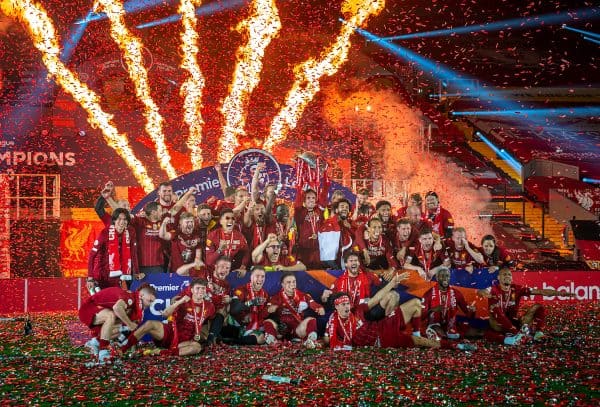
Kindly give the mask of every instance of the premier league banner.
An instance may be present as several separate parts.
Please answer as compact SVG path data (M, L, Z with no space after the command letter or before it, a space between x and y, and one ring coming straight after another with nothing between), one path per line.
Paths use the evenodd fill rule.
M294 202L296 192L294 166L278 163L272 155L265 151L258 149L249 149L240 152L234 156L226 168L224 175L228 184L232 186L245 186L250 192L252 179L258 163L265 163L265 169L261 171L259 178L259 187L262 191L266 184L277 185L279 198ZM180 197L192 187L196 189L196 202L205 202L211 197L224 198L215 167L206 167L199 170L194 171L171 180L174 192ZM336 182L331 182L330 193L336 190L341 190L350 202L354 203L355 197L351 190ZM149 202L157 200L157 189L149 194L134 207L132 213L138 213Z
M142 280L133 282L130 290L135 290L143 283L148 283L156 289L156 300L146 312L144 319L163 320L161 312L168 307L175 296L189 286L191 278L180 276L176 274L159 274L149 274ZM298 288L312 296L318 302L324 289L329 289L333 282L342 274L344 270L310 270L295 273ZM451 274L451 284L458 287L469 293L473 293L478 289L484 289L491 286L497 278L497 272L491 274L485 269L477 269L471 274L463 270L453 270ZM399 286L398 291L403 302L415 297L419 297L436 282L426 282L419 277L411 275L404 285ZM280 284L281 272L267 272L264 287L270 296L274 295L281 289ZM236 273L231 273L227 279L233 289L249 282L249 272L243 278L239 278ZM381 287L373 287L373 294Z

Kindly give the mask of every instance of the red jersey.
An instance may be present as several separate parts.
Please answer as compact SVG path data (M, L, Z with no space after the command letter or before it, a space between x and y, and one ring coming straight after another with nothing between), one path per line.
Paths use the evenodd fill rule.
M368 251L370 259L370 264L365 265L371 269L387 269L391 267L397 268L398 266L397 262L394 256L393 249L389 240L385 236L381 235L378 240L372 241L369 239L365 240L357 233L357 244L353 250L362 252L365 248Z
M250 282L245 285L241 286L234 290L234 297L243 302L251 301L255 298L264 298L265 300L262 305L255 306L251 306L249 310L240 314L236 318L237 322L247 330L254 330L258 329L269 314L267 309L268 309L267 303L269 302L269 295L263 287L258 291L254 291Z
M220 309L227 305L224 302L224 297L230 294L231 290L231 286L227 280L222 280L218 279L211 275L207 275L207 279L209 282L209 286L207 287L207 291L210 296L213 303L216 309Z
M284 255L282 250L276 262L272 262L268 257L266 251L263 251L263 256L262 261L258 264L266 267L274 267L278 265L285 267L289 267L298 264L298 260L292 255Z
M479 248L479 252L483 254L484 260L484 264L486 267L495 266L500 267L505 266L511 264L513 260L508 252L503 248L497 246L497 253L495 256L494 253L490 256L487 255L483 249L484 248Z
M354 277L350 276L347 269L341 276L337 278L331 288L332 293L343 292L348 294L353 309L357 308L360 304L367 302L370 297L371 291L371 284L376 283L372 278L380 279L377 277L364 271L359 272L358 276Z
M423 229L433 230L433 225L429 219L423 219L416 222L418 223L411 224L411 234L410 239L417 240L420 234Z
M323 307L311 298L309 294L304 293L297 289L292 297L289 296L282 290L272 297L269 304L278 306L277 313L282 321L289 325L298 325L304 318L304 311L309 308L315 311Z
M414 248L410 249L408 254L406 260L409 264L420 267L428 274L431 269L443 264L444 257L444 253L443 249L434 252L433 247L428 251L424 251L420 244L418 242Z
M422 311L425 315L429 314L429 324L437 323L442 324L447 324L451 319L455 317L459 309L467 316L471 316L471 311L468 309L467 304L462 293L455 288L450 286L446 291L440 290L438 284L428 290L424 295L422 299L423 311ZM431 310L437 307L441 307L441 311L433 311Z
M230 233L226 233L220 228L209 232L206 242L206 264L211 267L213 267L217 259L222 255L229 257L232 261L232 270L238 269L243 263L247 268L250 264L250 253L246 239L242 234L242 233L235 229ZM218 251L221 241L225 241L227 243L224 250L220 253Z
M338 317L337 311L330 316L326 331L329 335L330 339L330 347L335 348L335 343L342 345L348 345L348 341L353 346L401 347L402 346L410 346L412 342L405 339L407 335L403 333L406 327L401 310L397 309L391 314L378 321L366 321L365 314L369 309L367 304L362 304L352 313L348 319L344 320Z
M276 227L272 224L265 224L260 226L256 224L253 220L252 223L249 227L243 226L243 233L246 238L249 248L250 252L264 241L270 233L277 233Z
M447 237L451 236L451 233L454 226L454 221L450 212L438 205L438 208L433 212L427 212L426 217L432 224L432 230L436 233L443 237Z
M489 299L488 297L488 304L490 315L498 314L502 314L508 318L513 320L517 319L519 306L522 297L531 295L531 289L520 285L512 284L506 293L499 285L492 286Z
M478 264L468 251L464 248L458 250L453 240L449 239L445 242L446 246L446 254L447 258L451 261L452 267L458 269L463 269L467 266L471 265L476 266ZM469 243L474 251L479 251L476 247Z
M111 275L109 260L109 252L114 248L118 248L118 254L124 263L130 262L130 274L138 274L137 246L134 229L128 229L123 233L115 235L116 241L111 243L109 236L110 226L101 231L93 245L88 260L88 276L94 278L98 283L101 288L114 287L119 286L120 275ZM127 274L125 270L121 270L121 274Z
M382 234L390 241L394 241L396 237L397 228L396 230L397 221L396 217L392 215L390 215L387 221L385 221L381 220L382 224Z
M195 335L200 335L203 325L211 318L215 315L215 307L212 302L208 300L204 300L200 303L194 303L191 299L187 302L180 305L175 311L173 315L174 319L173 323L176 333L177 343L179 343L194 340Z
M131 226L135 228L137 243L137 249L139 266L161 266L164 264L163 245L163 241L159 237L159 230L161 225L161 221L153 222L146 217L136 216L132 218Z
M409 255L410 251L414 251L415 247L415 240L413 240L409 237L407 240L400 242L398 238L397 238L393 247L394 258L395 258L400 268L404 266L406 258ZM397 253L403 248L405 249L404 256L401 260L398 260Z
M318 239L316 237L319 230L324 220L323 210L317 207L315 207L312 211L308 211L304 206L295 208L294 217L298 231L297 246L300 248L314 250L318 253L319 247ZM314 236L314 240L310 238Z
M183 233L179 230L172 230L169 232L171 235L171 253L169 267L169 272L174 273L176 272L178 268L186 264L189 264L194 262L196 258L196 250L201 248L201 240L199 235L196 230L190 234Z
M376 211L375 207L369 203L358 208L354 207L350 210L354 214L358 209L359 213L353 221L353 227L356 231L360 227L366 224Z
M119 300L123 300L126 305L126 312L132 321L140 320L143 315L143 309L141 301L137 292L132 292L116 287L109 287L98 292L85 300L79 310L79 315L82 322L91 327L96 314L104 309L112 310L115 305Z

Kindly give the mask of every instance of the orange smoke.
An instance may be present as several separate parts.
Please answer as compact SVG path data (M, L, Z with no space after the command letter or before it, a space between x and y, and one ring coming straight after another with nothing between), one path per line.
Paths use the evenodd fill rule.
M441 205L450 211L453 216L456 225L465 227L472 242L478 243L480 238L492 231L488 219L482 220L477 216L492 199L487 189L476 189L475 185L462 174L462 170L442 157L425 151L423 147L422 120L422 113L403 102L398 95L391 91L383 90L367 90L353 93L344 98L335 90L326 89L324 105L324 117L333 127L343 130L351 128L355 131L368 128L373 129L376 135L384 139L384 151L372 151L373 155L383 155L382 166L384 173L382 178L397 184L396 190L377 199L388 199L396 209L403 205L403 200L408 194L418 192L424 197L425 193L432 190L438 193ZM362 178L371 178L373 174L364 174ZM368 139L363 142L368 145Z

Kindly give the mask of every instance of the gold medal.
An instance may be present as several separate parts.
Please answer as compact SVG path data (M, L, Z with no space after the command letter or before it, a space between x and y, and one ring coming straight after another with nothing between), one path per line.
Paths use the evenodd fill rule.
M199 342L201 341L201 336L197 334L195 335L194 336L194 341Z

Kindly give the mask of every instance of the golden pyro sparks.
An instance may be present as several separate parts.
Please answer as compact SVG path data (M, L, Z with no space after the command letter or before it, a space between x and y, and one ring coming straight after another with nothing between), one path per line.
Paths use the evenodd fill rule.
M41 52L43 62L49 73L63 89L73 97L88 113L88 121L92 127L97 128L101 130L108 145L116 151L132 171L136 179L146 192L151 192L155 188L143 164L136 157L128 142L127 136L120 134L112 121L112 115L103 111L100 105L98 95L78 79L59 59L60 51L53 24L43 7L29 0L3 0L0 4L0 9L6 14L12 16L25 24L32 37L35 47Z
M176 178L177 174L171 162L171 158L166 145L162 127L163 119L157 106L151 96L147 71L144 66L142 52L143 47L141 42L137 37L130 33L124 22L125 11L122 3L115 0L98 0L93 10L97 11L99 4L110 21L110 28L111 36L123 52L129 75L135 87L137 97L144 105L144 116L146 120L145 130L156 145L156 152L159 164L171 179Z
M356 28L362 27L369 17L379 14L385 6L385 0L345 0L342 6L342 15L350 15L343 24L340 33L334 42L321 55L319 60L311 58L300 64L294 68L295 80L285 99L284 106L274 119L271 125L269 135L263 144L263 149L270 151L278 144L285 140L288 133L296 127L297 123L308 104L320 90L320 80L324 75L333 76L347 59L351 45L350 38Z
M202 107L202 96L205 83L205 79L197 62L198 48L198 35L196 31L197 20L195 14L195 7L199 7L202 3L202 0L182 0L178 10L182 17L182 22L184 29L181 34L181 40L182 62L180 66L188 72L190 76L182 85L180 91L181 96L184 97L183 109L184 119L189 128L189 136L187 141L187 145L191 152L191 161L194 170L202 167L202 130L204 123L201 113Z
M245 135L245 123L250 96L260 81L260 74L262 70L265 50L270 43L279 33L281 25L275 0L253 0L251 7L250 16L236 27L237 31L244 32L247 37L246 43L237 50L237 57L238 61L234 72L229 94L224 101L221 111L225 120L218 155L218 162L229 162L235 153L235 149L239 146L239 136Z

